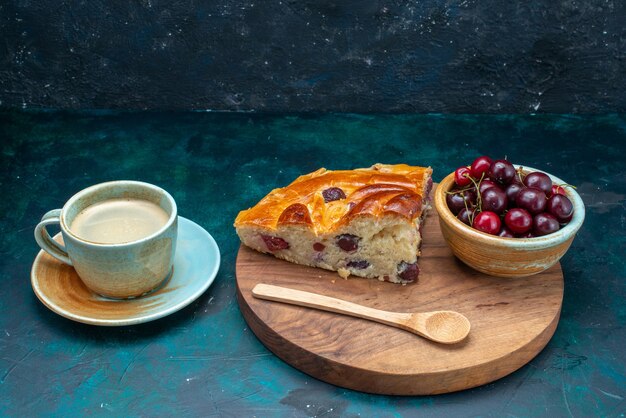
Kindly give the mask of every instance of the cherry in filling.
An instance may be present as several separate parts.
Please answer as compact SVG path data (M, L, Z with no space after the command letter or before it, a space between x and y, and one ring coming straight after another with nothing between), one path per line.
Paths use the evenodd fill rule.
M281 238L267 235L261 235L261 236L268 250L272 252L280 250L288 249L290 247L288 242Z
M417 262L413 263L407 263L403 261L397 265L398 275L403 281L408 282L413 282L417 280L419 273L419 268Z
M365 269L370 266L370 263L365 260L352 260L354 261L350 261L347 263L347 267L349 267L357 269Z
M348 234L343 234L336 237L337 241L336 240L337 244L343 251L350 252L356 251L358 249L360 237L354 235Z
M346 196L344 192L341 188L337 187L330 187L332 188L325 189L322 193L323 196L326 203L333 201L344 199L346 198Z

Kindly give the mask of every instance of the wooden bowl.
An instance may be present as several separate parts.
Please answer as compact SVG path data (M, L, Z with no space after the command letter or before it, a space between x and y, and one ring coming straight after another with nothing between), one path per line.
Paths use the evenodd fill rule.
M556 264L569 248L585 217L585 209L581 197L570 187L566 187L566 192L574 207L574 212L572 220L558 231L544 236L532 238L505 238L487 234L470 227L459 220L455 216L449 209L446 202L446 192L451 190L454 185L454 173L450 173L439 185L435 191L434 204L439 216L440 228L447 243L451 248L456 257L469 266L483 273L494 276L512 278L523 277L539 273ZM552 180L554 184L567 184L562 180L547 173ZM529 173L537 170L527 167L523 167L524 172Z

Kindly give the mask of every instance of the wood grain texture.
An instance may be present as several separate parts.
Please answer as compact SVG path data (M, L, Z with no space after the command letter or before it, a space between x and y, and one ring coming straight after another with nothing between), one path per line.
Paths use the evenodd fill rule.
M328 383L364 392L399 395L419 395L452 392L477 386L496 380L520 368L540 352L552 336L558 323L563 295L563 275L559 264L537 275L512 280L488 276L471 269L455 258L441 235L435 210L429 212L424 230L424 245L419 263L422 271L418 283L405 286L359 278L342 279L334 272L296 265L241 247L237 259L237 285L240 308L251 329L268 348L285 361L300 370ZM472 324L472 329L465 341L452 345L442 345L423 339L404 331L361 319L253 298L251 290L257 283L267 283L326 295L378 309L400 312L455 310L466 316Z
M467 318L457 312L451 311L418 312L410 313L391 312L372 308L343 300L314 293L261 283L256 285L251 291L256 298L287 303L351 316L377 322L409 331L428 339L441 343L452 344L462 341L468 334L470 330L470 324Z

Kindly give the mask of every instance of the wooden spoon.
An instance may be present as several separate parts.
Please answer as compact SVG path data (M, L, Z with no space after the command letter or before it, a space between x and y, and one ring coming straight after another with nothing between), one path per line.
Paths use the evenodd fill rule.
M438 311L418 313L407 313L391 312L367 307L343 300L309 292L265 284L257 284L252 290L252 294L257 298L280 302L348 315L373 321L400 328L411 332L433 341L445 344L452 344L462 341L468 334L470 330L470 322L464 315L453 311Z

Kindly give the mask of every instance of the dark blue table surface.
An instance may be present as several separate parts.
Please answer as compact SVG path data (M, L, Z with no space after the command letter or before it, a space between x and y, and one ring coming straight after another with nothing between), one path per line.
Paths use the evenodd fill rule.
M1 165L0 244L0 414L14 416L124 415L133 416L414 416L624 416L626 405L625 333L626 177L626 116L594 116L525 115L521 116L368 115L271 115L199 113L27 112L4 110L0 112ZM545 170L576 186L586 205L587 219L562 263L566 289L559 327L546 348L527 365L501 380L467 391L430 397L390 397L355 392L318 381L282 362L259 342L243 320L235 298L235 260L239 244L232 223L238 211L252 205L274 187L283 186L301 174L323 167L334 169L365 167L377 162L433 166L435 181L482 153ZM32 229L46 210L60 207L72 194L89 185L115 179L135 179L154 183L170 191L178 203L179 213L203 226L219 244L223 261L215 283L196 301L176 314L147 324L117 328L88 326L65 319L46 309L33 294L29 280L31 264L38 251Z

